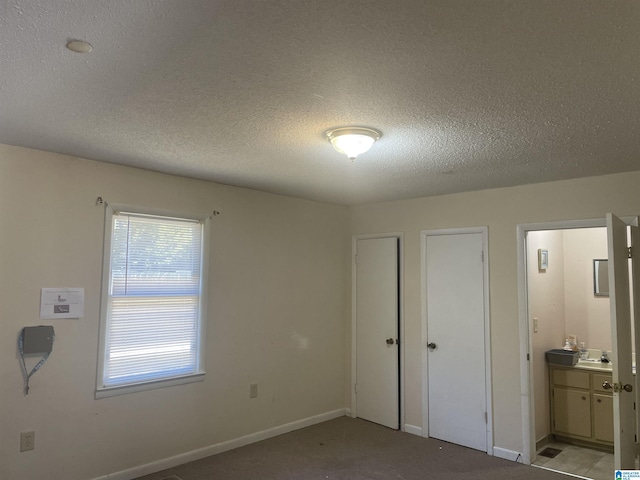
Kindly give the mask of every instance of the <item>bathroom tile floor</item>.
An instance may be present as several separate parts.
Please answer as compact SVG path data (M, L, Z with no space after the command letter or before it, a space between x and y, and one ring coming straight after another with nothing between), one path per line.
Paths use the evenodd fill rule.
M586 478L597 480L611 480L615 479L614 468L613 454L603 452L562 443L551 442L547 444L538 451L538 453L549 447L561 450L561 452L553 458L550 458L538 455L536 460L531 464L538 466Z

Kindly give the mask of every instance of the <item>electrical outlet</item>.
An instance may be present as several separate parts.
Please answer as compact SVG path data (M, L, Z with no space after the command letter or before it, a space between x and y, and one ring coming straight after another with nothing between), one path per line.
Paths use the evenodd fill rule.
M35 434L34 430L29 432L22 432L20 439L20 452L34 450L35 446Z
M250 388L249 397L252 398L257 398L258 394L258 385L256 384L250 384Z

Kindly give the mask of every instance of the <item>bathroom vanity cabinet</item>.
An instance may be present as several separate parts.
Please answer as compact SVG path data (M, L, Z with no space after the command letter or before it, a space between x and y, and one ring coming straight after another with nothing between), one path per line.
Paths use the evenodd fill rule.
M612 380L611 374L572 367L549 365L551 420L551 433L569 440L574 440L578 443L591 443L600 446L613 447L613 403L612 394L602 387L603 382Z

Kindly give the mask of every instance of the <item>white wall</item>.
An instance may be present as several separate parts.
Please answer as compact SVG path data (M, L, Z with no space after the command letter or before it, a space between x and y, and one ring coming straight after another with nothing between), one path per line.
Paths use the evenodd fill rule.
M517 224L578 219L602 218L607 211L622 215L640 214L640 172L621 174L433 197L360 206L352 209L352 234L392 232L405 232L405 346L406 424L422 426L421 409L421 355L422 351L420 285L420 231L424 229L452 228L485 225L489 226L490 311L491 317L494 441L497 447L522 452L523 447L520 367L519 328L517 260Z
M29 480L54 479L85 480L141 465L291 422L345 407L345 344L346 280L349 263L348 212L346 208L15 147L0 145L0 289L3 299L0 303L0 477L4 480ZM159 207L176 211L201 212L222 211L212 222L209 304L206 343L206 378L204 382L97 400L94 396L97 354L104 209L94 205L98 195L112 202ZM22 326L53 324L57 335L53 353L43 368L32 378L30 395L25 396L15 340ZM78 320L38 320L41 287L85 287L85 317ZM20 431L36 431L36 450L19 454ZM259 398L249 400L249 383L259 384Z

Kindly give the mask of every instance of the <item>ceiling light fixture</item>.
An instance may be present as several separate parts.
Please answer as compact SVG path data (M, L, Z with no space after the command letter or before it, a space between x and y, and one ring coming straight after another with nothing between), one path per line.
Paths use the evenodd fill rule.
M362 127L342 127L340 128L332 129L325 132L325 136L332 145L335 150L346 155L350 160L354 161L358 155L362 154L368 151L371 147L382 135L382 133L374 129Z
M71 40L67 42L66 47L70 50L77 53L88 53L92 51L92 46L88 42L80 40Z

